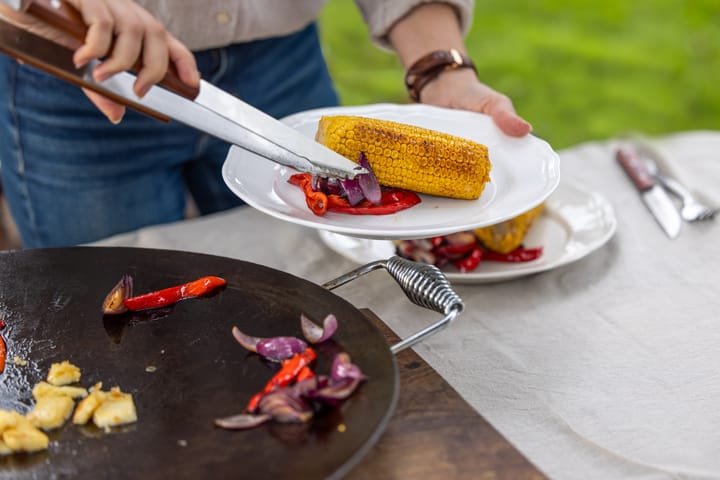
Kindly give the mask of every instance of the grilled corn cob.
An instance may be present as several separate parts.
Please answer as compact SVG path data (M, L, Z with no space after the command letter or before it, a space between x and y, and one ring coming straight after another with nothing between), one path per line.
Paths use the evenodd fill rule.
M486 146L482 144L440 132L395 122L354 116L323 116L319 122L316 140L351 160L357 162L361 152L365 153L380 184L438 196L466 199L478 199L490 178L489 174L491 167Z
M474 233L486 248L504 254L511 252L520 246L532 225L542 212L545 205L541 204L518 216L504 222L487 227L475 229Z

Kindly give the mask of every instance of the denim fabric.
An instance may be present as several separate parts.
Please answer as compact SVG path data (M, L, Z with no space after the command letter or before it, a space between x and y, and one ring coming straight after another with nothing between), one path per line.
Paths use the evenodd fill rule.
M186 192L190 192L202 215L241 205L241 201L227 188L222 179L221 168L229 148L227 144L176 122L165 124L129 110L121 124L115 126L101 115L78 88L0 55L0 166L5 193L25 248L72 245L88 242L145 226L179 220L185 215ZM323 60L315 24L296 34L195 53L202 77L273 116L280 117L306 109L337 105L338 100Z

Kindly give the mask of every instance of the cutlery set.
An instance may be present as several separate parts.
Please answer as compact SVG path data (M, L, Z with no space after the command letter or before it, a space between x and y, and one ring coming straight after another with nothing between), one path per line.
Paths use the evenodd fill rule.
M648 144L647 140L641 139L636 142L619 147L616 152L616 159L640 193L644 202L657 221L670 239L676 238L680 234L682 220L690 223L711 220L720 209L710 207L700 202L689 189L677 180L662 172L653 156L653 151ZM669 194L675 196L680 202L679 210L671 199Z

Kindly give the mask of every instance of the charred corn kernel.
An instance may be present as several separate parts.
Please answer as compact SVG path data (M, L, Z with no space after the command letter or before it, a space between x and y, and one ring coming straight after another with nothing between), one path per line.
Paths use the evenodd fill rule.
M520 246L537 218L541 215L545 205L541 204L532 209L516 217L501 223L487 227L475 229L474 233L486 248L503 254L511 252Z
M66 360L60 363L56 363L52 364L47 377L48 384L49 383L56 386L66 385L70 383L79 382L81 375L80 369Z
M63 386L55 386L45 382L39 382L32 390L33 397L37 400L41 397L46 396L66 396L72 398L87 397L87 390L81 387Z
M488 181L491 167L486 146L466 139L427 129L395 122L354 116L324 116L320 119L315 139L350 160L358 162L361 151L365 153L381 185L400 188L433 195L464 199L478 199Z

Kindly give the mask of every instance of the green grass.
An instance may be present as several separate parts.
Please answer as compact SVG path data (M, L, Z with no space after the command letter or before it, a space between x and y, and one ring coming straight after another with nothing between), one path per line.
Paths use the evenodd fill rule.
M468 49L478 68L482 81L512 98L519 113L532 123L536 134L546 139L556 148L564 148L584 141L608 138L633 131L654 135L693 129L720 129L720 54L720 3L716 0L607 0L603 2L583 0L485 0L476 2L475 20L467 39ZM353 0L329 0L320 21L324 49L343 104L350 105L384 102L407 102L407 97L402 84L402 69L394 54L379 50L369 40L366 28Z

